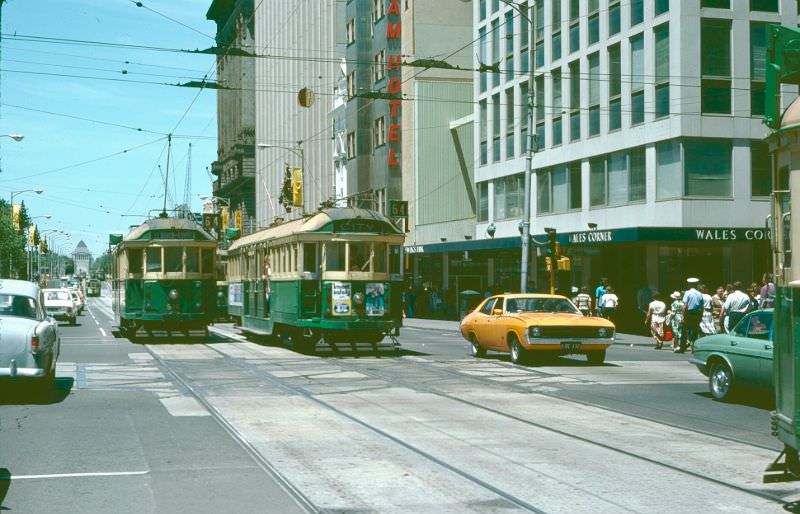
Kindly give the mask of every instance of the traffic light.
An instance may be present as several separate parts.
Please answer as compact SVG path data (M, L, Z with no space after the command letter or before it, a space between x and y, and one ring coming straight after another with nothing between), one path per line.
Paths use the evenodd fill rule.
M13 227L16 232L22 233L21 220L21 216L22 208L21 204L12 204L12 217Z
M292 205L296 207L303 207L303 168L294 168L292 175Z
M557 269L561 271L570 271L571 269L571 261L569 257L559 257L556 262L557 262Z
M37 235L36 226L34 225L29 227L29 245L33 245L36 239Z
M40 242L40 254L44 254L48 253L48 247L46 239L42 239Z
M545 267L548 272L552 271L552 261L551 257L547 256L549 257L545 257Z
M242 214L241 210L236 210L235 213L235 224L234 222L235 228L237 228L241 233L242 229Z

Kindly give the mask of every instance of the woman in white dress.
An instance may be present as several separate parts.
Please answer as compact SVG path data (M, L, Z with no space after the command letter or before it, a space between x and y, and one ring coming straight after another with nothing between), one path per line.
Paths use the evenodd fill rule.
M703 298L703 309L701 317L699 338L708 335L712 335L717 333L713 312L713 301L711 295L708 294L705 286L701 284L697 287Z
M645 325L650 327L651 334L655 341L655 349L660 350L663 345L664 329L666 314L666 306L662 299L661 293L653 292L653 299L648 306L648 310L645 321Z

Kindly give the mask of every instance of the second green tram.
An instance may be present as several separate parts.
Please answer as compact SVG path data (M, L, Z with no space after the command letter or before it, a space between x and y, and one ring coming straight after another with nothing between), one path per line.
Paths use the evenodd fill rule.
M228 313L245 332L276 337L284 344L305 352L312 352L321 344L336 350L338 346L365 343L376 345L386 337L398 336L402 321L402 247L405 236L387 217L375 211L353 208L329 208L309 217L295 220L265 229L237 240L228 250L227 276L228 288Z

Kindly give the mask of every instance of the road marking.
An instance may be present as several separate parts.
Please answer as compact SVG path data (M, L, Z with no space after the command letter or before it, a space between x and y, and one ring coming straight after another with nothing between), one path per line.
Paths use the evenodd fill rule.
M78 473L54 474L30 475L20 475L4 476L0 475L0 481L36 479L65 478L97 477L118 476L141 476L149 473L149 471L126 471L122 472L100 472Z
M102 327L100 328L99 329L103 337L106 337L107 336L105 332Z
M98 322L97 319L94 319L95 322L97 326L100 326L99 320Z

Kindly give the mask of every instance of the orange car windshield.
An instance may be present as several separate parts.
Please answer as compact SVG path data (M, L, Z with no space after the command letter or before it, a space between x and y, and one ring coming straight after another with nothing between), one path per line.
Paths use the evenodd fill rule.
M509 313L567 313L578 314L579 312L575 306L567 299L553 298L508 298L506 305L506 311Z

